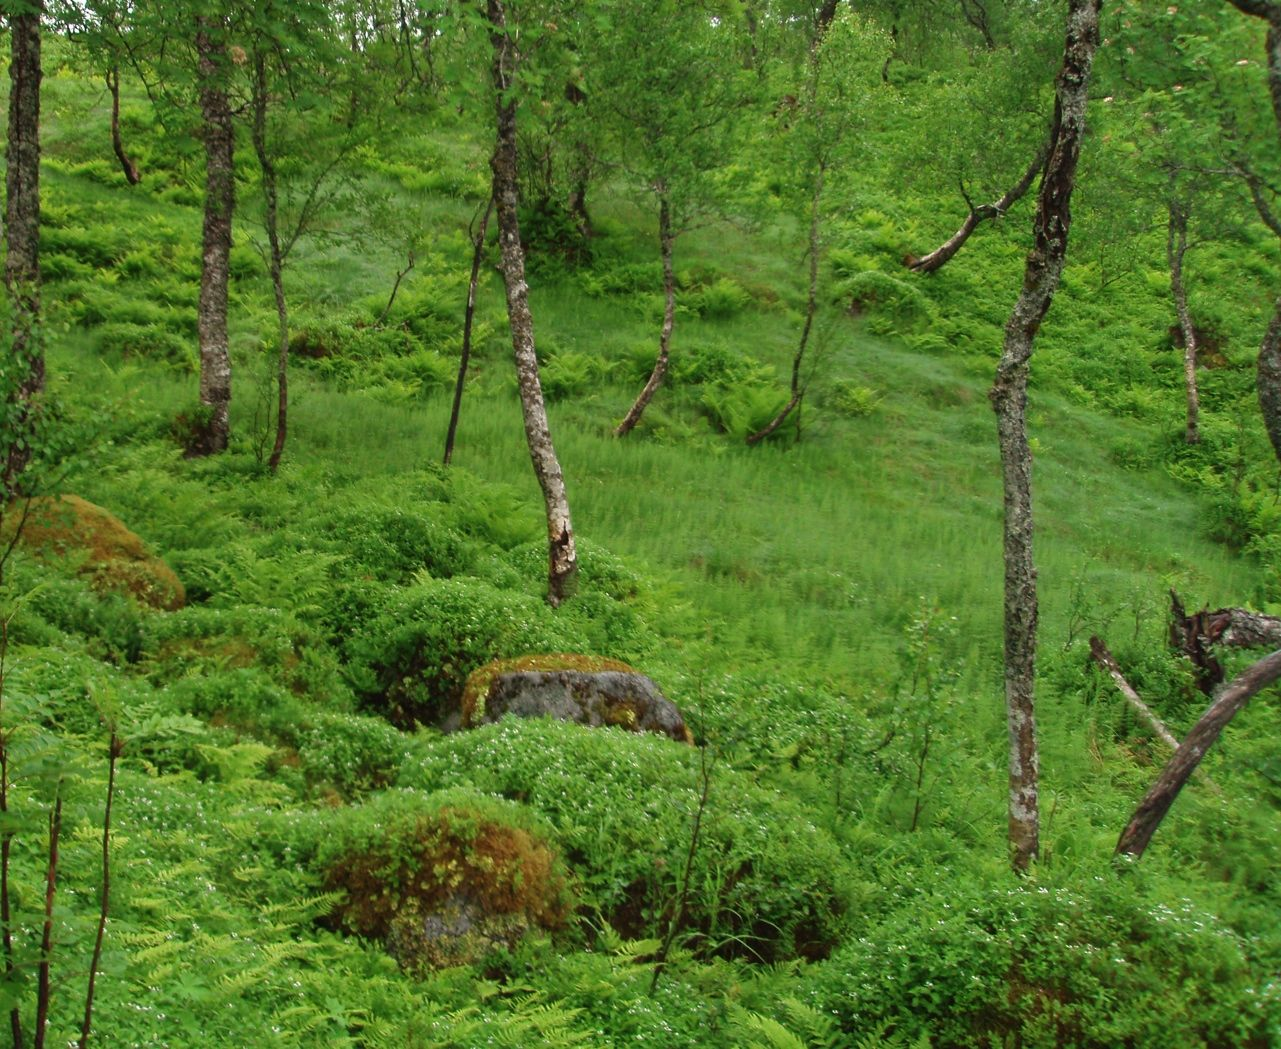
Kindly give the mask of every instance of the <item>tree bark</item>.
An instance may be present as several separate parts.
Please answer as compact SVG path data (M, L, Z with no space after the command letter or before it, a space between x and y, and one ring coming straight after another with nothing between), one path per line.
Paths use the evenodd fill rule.
M932 252L918 259L909 256L907 266L916 272L929 273L937 271L957 254L981 222L993 220L1004 216L1010 208L1026 194L1045 163L1046 153L1044 147L1038 151L1019 181L997 200L989 204L972 207L961 227L946 241Z
M1049 153L1040 191L1034 229L1034 245L1027 258L1023 287L1005 329L1004 348L989 396L997 416L1004 492L1004 620L1005 690L1009 738L1009 839L1013 869L1025 871L1039 853L1038 761L1034 711L1034 678L1038 608L1035 561L1033 556L1032 461L1026 422L1028 367L1036 335L1049 308L1064 268L1071 218L1070 203L1084 130L1090 72L1099 37L1100 0L1070 0L1063 65L1058 78Z
M1186 656L1196 669L1198 686L1208 695L1224 680L1224 667L1213 654L1213 646L1218 645L1233 648L1281 648L1281 618L1237 608L1207 609L1188 615L1177 593L1171 589L1171 619L1169 631L1169 641L1172 648Z
M664 379L669 366L671 337L674 325L675 295L675 281L673 259L675 236L672 230L669 200L665 192L659 192L659 237L664 287L664 312L660 335L659 352L651 375L625 417L615 429L614 436L621 437L630 433L639 422L647 406Z
M1183 275L1183 263L1187 248L1187 230L1188 214L1183 204L1171 198L1168 203L1167 259L1177 317L1184 344L1184 380L1186 395L1186 411L1185 442L1190 445L1199 444L1199 398L1196 369L1198 348L1196 330L1189 310Z
M268 95L265 60L260 50L254 53L254 76L252 96L253 123L252 140L260 168L265 209L264 217L269 249L269 268L278 324L277 369L277 415L275 439L268 463L271 474L277 473L287 437L288 411L288 371L289 325L287 303L283 282L284 259L279 232L278 182L276 169L269 153L266 138Z
M120 126L119 67L113 63L105 74L105 80L112 99L110 126L112 148L128 184L132 186L140 183L141 177L136 164L127 154L123 145Z
M3 482L4 497L20 492L20 476L30 462L35 424L35 402L45 385L45 360L39 332L40 305L39 230L40 219L39 142L41 68L41 3L36 3L30 12L11 14L8 19L11 39L10 86L7 141L5 257L4 277L12 308L11 327L12 344L5 367L13 369L5 378L4 393L9 402Z
M1271 322L1261 343L1257 367L1257 390L1263 421L1275 454L1281 461L1281 297L1278 297ZM1281 138L1281 4L1271 0L1227 0L1230 4L1245 14L1267 21L1266 51L1269 91L1277 132ZM1275 233L1277 228L1259 194L1257 183L1251 181L1251 190L1261 214Z
M462 343L459 368L455 386L443 457L443 465L450 466L460 414L465 381L469 365L472 333L480 270L483 258L485 239L494 204L492 194L488 201L478 229L472 234L473 254L465 310Z
M200 400L207 417L202 419L189 451L194 456L224 452L229 440L229 408L231 392L231 374L227 322L232 219L235 199L234 170L234 132L226 84L229 56L225 39L226 21L203 15L196 17L196 38L198 89L203 125L206 165L206 175L202 246L202 266L198 313L198 332L200 363Z
M526 437L533 467L544 496L549 542L548 602L555 607L574 592L578 568L575 543L564 480L551 437L541 388L518 217L518 193L516 101L512 94L512 79L518 56L507 30L503 0L486 0L493 54L492 74L496 97L496 143L491 165L508 314L519 385Z
M797 350L794 355L791 373L790 400L766 426L745 438L749 446L757 444L777 431L794 411L798 410L802 402L804 393L801 378L803 362L817 309L818 274L820 243L820 227L821 205L826 165L819 163L812 192L808 246L809 266L806 314Z
M1281 678L1281 651L1276 651L1255 663L1224 688L1186 737L1134 813L1118 840L1115 853L1140 857L1181 790L1204 756L1230 721L1258 691Z

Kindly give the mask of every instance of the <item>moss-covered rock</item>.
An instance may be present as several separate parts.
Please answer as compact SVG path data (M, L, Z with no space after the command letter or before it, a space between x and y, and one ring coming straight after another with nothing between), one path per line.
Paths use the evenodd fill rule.
M366 805L343 811L318 850L327 890L342 890L347 897L334 916L345 930L382 941L407 971L419 974L445 966L473 963L496 947L511 946L532 928L553 929L562 925L572 908L572 897L558 855L515 804L452 792L434 795L401 790L380 796Z
M149 552L143 540L106 509L73 495L33 498L25 516L16 508L7 515L6 528L9 536L21 521L21 544L39 556L67 559L100 591L126 594L142 605L168 611L179 609L185 604L185 591L182 583L166 563Z
M546 716L594 727L611 726L635 732L654 732L687 743L694 742L679 710L662 693L650 678L624 663L596 656L567 653L529 655L492 662L470 674L462 697L462 723L465 728L498 720L509 713L521 717Z

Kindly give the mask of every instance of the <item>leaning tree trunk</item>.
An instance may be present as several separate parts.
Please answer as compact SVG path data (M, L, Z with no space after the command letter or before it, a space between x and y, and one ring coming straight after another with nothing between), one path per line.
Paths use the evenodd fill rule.
M265 224L269 249L269 267L278 323L277 374L277 415L275 441L267 464L272 475L278 470L287 437L288 409L288 365L289 331L288 311L283 282L284 259L279 234L277 173L268 151L266 139L266 126L268 101L265 60L258 51L255 56L252 102L253 113L252 140L260 168L265 209Z
M111 106L110 129L112 148L128 184L132 186L140 183L141 176L137 165L128 155L123 146L120 123L119 68L114 62L105 73L105 81L111 96Z
M1137 858L1143 854L1153 835L1185 784L1228 723L1258 691L1281 678L1281 651L1277 651L1255 663L1225 687L1188 734L1134 813L1121 835L1115 850L1117 854L1128 854Z
M1187 212L1182 204L1172 199L1168 203L1167 259L1178 322L1184 345L1184 377L1186 396L1186 413L1185 442L1190 445L1199 444L1199 397L1196 372L1198 347L1196 331L1189 309L1183 275L1183 263L1187 248Z
M465 307L461 352L443 455L443 466L450 466L460 417L462 399L469 365L477 293L487 231L494 204L491 193L478 228L472 231L473 255Z
M551 437L541 388L518 217L518 192L516 102L510 90L517 56L507 31L503 0L487 0L487 15L492 28L490 36L494 54L492 72L496 98L496 144L492 160L494 201L497 214L502 269L527 442L533 466L544 496L549 540L548 602L555 607L574 592L578 568L575 543L564 480Z
M234 128L225 81L229 59L225 38L226 24L208 16L196 16L196 42L199 91L206 162L206 190L204 207L201 278L198 313L198 333L200 364L200 401L207 416L200 420L189 452L195 456L224 452L229 440L229 409L231 393L231 371L228 341L228 301L232 219L234 208Z
M1085 124L1090 69L1098 43L1100 0L1070 0L1063 66L1059 75L1050 149L1039 196L1034 231L1034 245L1027 258L1023 288L1005 329L1004 345L990 397L997 416L1004 491L1004 619L1005 689L1010 747L1009 774L1009 839L1014 870L1026 870L1039 852L1038 760L1034 712L1034 677L1038 610L1035 561L1033 556L1032 463L1026 420L1028 370L1034 339L1049 308L1064 267L1071 219L1070 204Z
M1004 216L1012 206L1025 196L1045 162L1045 152L1043 148L1038 151L1018 182L997 200L989 204L971 206L969 213L960 228L946 241L933 251L920 258L907 257L907 266L916 272L931 273L941 268L958 253L981 222L994 220Z
M6 254L3 274L11 308L11 348L7 356L4 389L6 423L3 476L3 496L11 496L21 490L20 476L30 461L35 417L34 401L44 387L45 363L39 332L40 294L39 245L40 202L39 181L39 134L41 63L40 3L29 12L10 15L11 50L6 185Z
M793 412L799 410L803 399L802 367L817 308L818 277L821 205L826 165L821 162L817 169L812 193L808 243L809 267L806 312L798 347L793 359L789 400L773 419L762 429L749 435L746 440L748 445L755 445L775 433Z
M660 335L659 351L654 367L648 380L625 417L615 429L614 434L618 438L627 435L639 422L644 411L664 379L669 366L671 337L674 325L675 295L675 280L673 264L673 253L675 236L672 230L669 200L666 193L659 192L659 238L664 287L664 312Z

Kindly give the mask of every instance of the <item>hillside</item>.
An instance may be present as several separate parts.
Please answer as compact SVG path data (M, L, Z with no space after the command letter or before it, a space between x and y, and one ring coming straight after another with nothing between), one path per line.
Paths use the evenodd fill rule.
M252 152L241 148L231 269L232 445L216 457L184 455L198 420L195 304L201 272L202 162L136 85L125 85L123 132L144 179L130 187L109 155L109 99L66 41L49 40L45 53L41 247L45 348L60 460L4 566L0 690L14 941L3 1003L33 1025L42 958L52 958L51 1045L76 1042L100 910L103 807L111 771L110 905L93 1008L94 1040L106 1046L1265 1046L1281 1040L1277 703L1262 694L1235 719L1138 863L1113 860L1116 837L1168 755L1089 658L1089 635L1103 635L1142 696L1182 736L1208 703L1166 641L1171 587L1191 606L1275 608L1281 597L1275 462L1255 408L1253 360L1275 295L1278 250L1268 231L1245 225L1198 248L1194 305L1216 349L1201 371L1202 443L1188 447L1163 230L1154 220L1118 248L1107 171L1088 155L1068 269L1033 359L1031 405L1041 611L1038 693L1044 815L1041 860L1022 878L1008 870L1001 634L1001 482L989 388L1029 243L1032 200L983 228L944 270L924 276L902 264L956 228L956 195L902 173L912 114L932 85L904 71L884 133L903 141L848 166L832 213L801 423L752 448L743 441L783 405L806 296L804 231L742 147L722 179L736 189L677 240L677 311L670 375L633 435L611 436L652 366L663 303L652 208L617 169L595 184L587 249L573 258L530 217L530 286L544 390L580 543L580 592L556 610L546 604L546 531L521 421L493 230L482 269L476 337L452 465L439 466L459 353L472 225L488 200L490 130L450 103L356 154L333 201L291 256L290 433L281 469L270 473L275 322ZM650 676L685 715L697 745L614 729L517 719L446 733L468 675L492 659L569 652L628 663ZM42 947L51 811L60 819L50 951ZM65 495L109 511L87 549L85 507ZM1100 107L1097 137L1124 133Z

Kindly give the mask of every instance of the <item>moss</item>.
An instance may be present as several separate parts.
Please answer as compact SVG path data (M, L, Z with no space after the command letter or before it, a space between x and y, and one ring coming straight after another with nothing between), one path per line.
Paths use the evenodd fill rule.
M504 673L535 671L562 671L639 673L635 668L623 662L598 656L570 653L549 653L545 654L530 654L514 658L494 660L472 672L468 677L463 692L461 702L462 725L470 728L483 713L483 703L495 678ZM635 711L631 720L635 722Z
M553 929L562 926L572 909L572 897L558 856L530 830L498 820L494 814L449 806L422 812L409 823L393 815L372 837L358 836L326 863L325 889L345 891L348 900L335 915L342 927L361 936L383 940L405 968L414 972L473 961L493 947L512 943L531 927Z
M96 590L128 595L140 604L153 608L170 611L182 608L186 601L183 585L169 566L149 552L142 540L109 511L74 495L31 499L22 528L21 543L39 556L71 560ZM6 516L5 530L9 537L23 517L16 508Z

